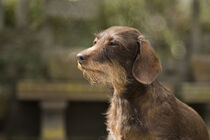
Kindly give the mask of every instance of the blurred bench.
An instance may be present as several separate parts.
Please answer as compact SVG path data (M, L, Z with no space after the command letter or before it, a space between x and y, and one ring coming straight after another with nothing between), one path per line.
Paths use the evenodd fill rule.
M83 84L68 82L64 83L60 82L53 83L43 82L31 82L23 81L18 84L18 92L17 96L18 100L25 101L40 101L40 106L42 111L41 138L43 140L66 140L66 135L65 118L64 113L65 115L65 110L67 105L67 101L106 101L108 97L107 93L111 93L105 88L101 87L92 87L88 84Z
M195 82L193 83L183 83L181 88L181 92L180 95L183 100L188 103L210 103L210 83Z
M193 83L183 83L181 89L181 90L179 95L182 100L187 103L194 103L201 104L205 104L205 112L206 112L204 117L205 121L207 124L209 131L209 135L210 133L210 81L209 83L205 82L195 82Z
M41 117L41 140L66 140L67 135L66 134L65 110L67 106L68 101L106 101L108 97L108 93L110 93L106 88L98 86L94 87L89 84L83 77L81 73L77 68L75 57L77 51L79 50L74 51L71 49L55 49L45 54L47 58L49 73L51 79L47 81L42 79L34 79L24 80L19 82L17 88L17 99L20 101L39 101L42 114Z
M209 135L210 133L210 55L193 55L191 61L192 73L194 77L195 82L182 83L181 89L179 95L180 97L184 102L191 103L205 104L205 118L204 118L207 123L207 125L209 129Z
M107 93L109 93L109 92L106 88L98 86L94 86L94 87L87 83L83 83L63 82L51 82L53 83L45 82L31 82L23 81L18 84L18 93L17 98L20 100L26 100L30 101L34 100L43 101L48 100L75 101L106 101L108 97Z

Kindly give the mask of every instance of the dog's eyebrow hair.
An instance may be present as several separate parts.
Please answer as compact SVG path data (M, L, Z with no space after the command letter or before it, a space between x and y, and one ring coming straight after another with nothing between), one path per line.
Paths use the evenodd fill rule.
M98 32L100 33L94 33L94 36L99 39L101 37L101 33L103 32Z
M98 33L93 33L93 34L96 38L98 35Z

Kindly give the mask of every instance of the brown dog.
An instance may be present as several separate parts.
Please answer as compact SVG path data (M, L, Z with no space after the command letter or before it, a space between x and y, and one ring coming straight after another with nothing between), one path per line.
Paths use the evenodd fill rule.
M113 96L111 100L111 104L107 114L107 123L109 134L109 140L209 140L207 129L201 117L191 108L179 100L169 91L156 80L161 70L161 64L150 44L138 30L133 28L116 26L109 28L103 32L99 33L93 43L93 46L83 51L77 55L78 65L79 69L82 70L84 75L93 83L101 83L113 85L114 91Z

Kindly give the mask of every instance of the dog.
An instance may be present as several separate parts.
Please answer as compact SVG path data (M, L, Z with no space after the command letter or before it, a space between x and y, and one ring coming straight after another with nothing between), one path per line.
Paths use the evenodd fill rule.
M204 122L198 113L175 97L171 92L158 82L157 78L162 68L159 60L149 42L137 29L131 27L121 26L113 26L98 34L97 34L92 46L89 48L77 54L78 67L83 73L85 77L92 83L99 83L112 86L114 91L111 99L110 100L110 106L107 113L107 129L109 133L108 140L209 140L208 132Z

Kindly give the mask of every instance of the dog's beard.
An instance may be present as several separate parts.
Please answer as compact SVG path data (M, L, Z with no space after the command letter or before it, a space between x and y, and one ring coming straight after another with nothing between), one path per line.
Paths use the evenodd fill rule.
M110 85L110 80L108 80L108 76L107 74L103 72L97 71L84 70L83 73L84 77L93 85L94 84L99 84Z
M109 64L105 64L91 63L91 64L89 63L87 67L83 67L79 64L78 63L78 67L83 73L84 78L88 80L91 84L97 84L110 85L112 80L111 79L110 75L111 71Z
M127 78L125 70L117 63L114 63L114 62L110 64L106 64L96 63L88 64L88 67L85 68L83 67L79 64L79 68L83 73L84 77L92 84L96 84L111 85L115 88L119 90L123 90L125 85L127 81Z

